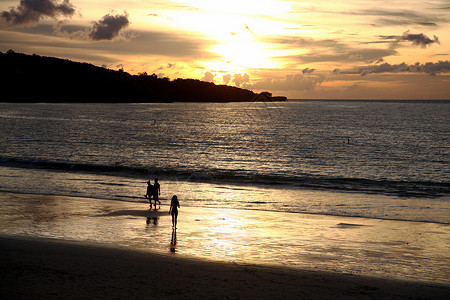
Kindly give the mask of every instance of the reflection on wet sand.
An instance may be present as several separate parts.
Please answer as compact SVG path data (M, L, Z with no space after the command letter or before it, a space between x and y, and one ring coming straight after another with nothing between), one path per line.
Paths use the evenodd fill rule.
M177 230L176 228L172 228L172 234L170 246L170 251L172 252L176 252L177 236L176 238Z
M291 268L311 269L385 277L422 280L448 283L450 254L448 250L450 226L446 224L398 221L261 211L191 207L184 207L178 226L179 233L173 228L167 205L161 211L148 211L146 203L134 203L82 198L35 195L24 195L0 193L0 235L28 236L72 240L152 252L166 255L171 228L170 251L182 256L241 263L282 265ZM42 210L42 203L52 204ZM148 219L149 225L142 226ZM30 209L36 205L37 209Z
M151 216L147 217L147 219L146 223L148 224L153 223L153 225L158 225L159 217L149 217Z

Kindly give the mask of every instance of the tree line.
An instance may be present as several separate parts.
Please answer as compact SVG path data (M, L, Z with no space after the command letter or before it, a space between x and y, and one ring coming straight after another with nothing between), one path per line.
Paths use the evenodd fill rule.
M74 62L69 60L35 55L27 55L10 50L5 53L0 52L0 79L2 83L2 102L24 101L29 102L190 102L194 101L203 102L235 102L254 101L256 94L249 90L190 79L178 79L171 81L167 78L159 78L154 74L150 75L143 73L132 75L122 70L117 71L95 66L88 63Z

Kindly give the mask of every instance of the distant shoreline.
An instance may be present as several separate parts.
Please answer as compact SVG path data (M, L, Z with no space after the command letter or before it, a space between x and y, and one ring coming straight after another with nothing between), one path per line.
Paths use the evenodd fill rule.
M74 62L69 60L35 55L27 55L10 50L5 53L0 52L0 64L2 68L0 72L0 79L5 87L3 97L11 102L19 101L32 103L41 102L73 102L84 103L88 102L151 103L196 102L241 102L264 101L287 101L286 97L281 96L273 97L268 91L258 94L246 89L191 79L176 79L172 81L167 78L158 78L156 74L149 75L145 73L137 75L131 75L121 70L117 71L99 67L86 63Z

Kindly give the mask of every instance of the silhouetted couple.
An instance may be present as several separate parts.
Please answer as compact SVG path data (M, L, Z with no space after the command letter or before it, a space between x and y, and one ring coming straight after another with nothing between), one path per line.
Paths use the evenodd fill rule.
M145 196L148 198L150 204L150 208L152 208L152 197L153 197L155 204L155 210L156 208L156 202L161 203L159 200L160 190L160 185L157 178L155 178L155 182L153 186L150 181L150 179L147 183L147 192Z

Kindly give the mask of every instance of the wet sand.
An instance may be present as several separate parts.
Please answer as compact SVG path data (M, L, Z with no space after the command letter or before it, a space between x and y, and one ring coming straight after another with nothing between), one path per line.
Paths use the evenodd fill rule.
M0 265L2 277L0 294L8 298L30 299L67 298L201 298L251 298L340 299L345 298L390 299L446 299L450 296L449 267L449 226L444 224L396 221L257 211L181 207L175 246L171 242L174 238L167 205L156 211L148 211L148 204L112 201L86 198L0 193Z
M0 241L1 272L0 293L3 299L108 299L178 299L182 298L197 299L223 299L227 298L238 299L448 299L450 291L448 286L356 276L324 272L228 263L210 262L199 260L165 256L121 249L98 247L79 242L43 239L2 237Z

